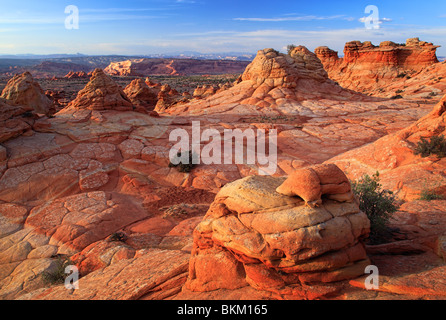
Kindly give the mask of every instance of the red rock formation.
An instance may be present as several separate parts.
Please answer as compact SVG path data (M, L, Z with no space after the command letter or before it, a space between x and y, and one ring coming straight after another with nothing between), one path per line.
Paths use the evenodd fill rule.
M152 75L181 75L208 74L242 73L245 68L249 63L245 61L237 61L223 60L219 61L209 60L179 59L150 59L144 58L111 63L105 70L105 72L111 75L122 76L134 76L136 77Z
M88 78L89 76L88 74L83 71L73 72L75 71L70 71L69 73L64 76L64 78L69 79L77 79Z
M126 95L121 87L116 83L100 69L95 69L89 82L84 89L79 92L75 100L73 100L66 108L97 110L107 110L111 109L116 110L133 110L133 106L131 101Z
M52 102L46 95L38 83L33 78L29 72L26 72L20 75L17 75L10 79L6 86L3 90L1 96L3 98L11 101L16 104L27 108L27 111L33 111L37 113L46 114L52 111Z
M349 100L354 98L360 100L370 100L369 98L353 91L342 88L330 80L319 59L305 47L298 46L288 55L282 54L273 49L260 50L256 57L232 87L221 91L204 99L169 108L167 112L175 113L180 112L208 112L212 109L218 110L221 106L229 105L233 110L239 107L246 113L254 112L258 107L264 109L271 108L286 113L298 107L299 102L306 100L318 99Z
M316 54L323 64L328 73L330 78L337 82L343 87L354 90L367 93L381 89L384 90L385 86L399 77L415 74L425 68L438 62L436 55L436 50L439 46L435 46L431 43L422 42L417 38L409 39L405 45L396 44L390 41L382 42L379 47L374 46L371 42L366 42L354 41L348 42L345 46L343 58L338 58L337 52L325 47L320 47L315 49Z
M362 275L366 266L370 263L361 240L369 233L369 221L366 215L360 211L355 202L343 203L325 199L318 208L308 208L299 197L291 197L279 194L275 190L284 182L283 178L252 176L230 183L221 189L203 220L194 231L194 244L189 269L189 277L185 287L192 291L211 291L219 289L235 289L249 285L258 290L270 291L285 299L310 299L319 298L339 290L335 283ZM341 186L332 188L334 193L343 193L346 189ZM314 187L309 183L308 188Z
M154 110L158 100L158 95L161 90L157 86L149 87L145 81L141 79L134 79L124 90L124 92L128 97L133 104L137 107L141 107L148 111Z
M27 131L31 129L32 125L34 122L33 118L34 116L29 110L29 108L25 108L14 104L7 100L0 98L0 143L4 142L10 139L18 136ZM0 159L0 163L6 159Z
M166 85L162 85L160 92L158 94L158 100L155 109L155 111L160 112L165 110L169 108L176 103L180 101L183 101L183 97L179 92L174 89L172 89L167 83Z

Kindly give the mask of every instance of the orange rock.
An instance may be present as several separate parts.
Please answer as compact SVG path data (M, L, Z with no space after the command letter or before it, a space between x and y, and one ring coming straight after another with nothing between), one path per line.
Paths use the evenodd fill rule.
M22 73L24 74L14 76L13 78L9 80L6 86L2 91L1 98L9 100L16 104L20 105L26 108L27 111L32 111L43 114L48 114L51 110L53 104L51 100L47 97L42 89L29 72Z
M109 109L125 111L125 110L133 110L133 105L122 89L108 76L100 69L95 69L92 75L89 83L78 94L75 100L73 100L66 108L77 109L102 110L111 110Z

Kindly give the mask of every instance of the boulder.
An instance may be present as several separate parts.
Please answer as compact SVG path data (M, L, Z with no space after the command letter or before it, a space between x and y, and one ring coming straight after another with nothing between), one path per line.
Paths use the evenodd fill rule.
M9 100L16 104L26 108L26 111L32 111L43 114L48 114L52 109L52 102L45 94L38 82L37 83L29 72L24 73L16 76L9 80L1 95L2 98Z
M370 264L363 243L369 232L370 222L355 202L340 202L323 197L318 207L306 206L302 199L278 193L276 189L284 183L284 179L265 176L250 176L225 185L217 195L203 220L194 231L194 240L186 288L191 291L204 292L220 289L234 289L249 285L259 290L270 291L278 294L283 298L294 298L308 299L319 298L335 290L342 281L363 275L365 267ZM328 183L340 182L340 176L322 175L322 181ZM327 173L335 168L331 167L320 167L321 172Z

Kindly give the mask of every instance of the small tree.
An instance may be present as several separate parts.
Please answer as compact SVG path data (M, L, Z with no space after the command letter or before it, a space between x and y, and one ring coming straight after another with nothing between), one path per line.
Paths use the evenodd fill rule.
M288 55L290 55L292 51L296 48L296 46L292 44L291 44L287 46L287 51Z
M421 138L416 147L415 152L416 155L420 155L423 157L427 157L431 155L436 155L440 158L442 158L446 157L446 140L443 134L439 136L433 136L428 140L424 138Z
M375 244L385 242L386 234L388 230L388 224L392 214L396 212L399 207L396 203L395 195L391 191L383 189L379 181L379 172L371 177L369 175L365 175L358 181L352 183L352 189L359 201L359 207L368 217L371 224L370 243Z

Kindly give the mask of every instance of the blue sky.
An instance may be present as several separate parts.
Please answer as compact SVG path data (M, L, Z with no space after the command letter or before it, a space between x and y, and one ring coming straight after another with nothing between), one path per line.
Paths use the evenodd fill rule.
M317 1L231 0L227 1L213 0L157 0L95 1L76 0L24 1L0 0L0 54L49 54L53 53L116 54L132 55L192 51L208 53L236 51L253 53L268 46L283 51L288 44L305 45L311 50L320 45L326 45L342 53L345 42L353 40L371 41L375 44L385 40L404 42L406 38L415 37L443 46L437 53L446 57L446 0L422 1L395 0L389 1L331 1L321 0ZM79 10L79 29L65 29L65 7L74 4ZM363 19L371 14L364 13L367 5L375 5L379 10L379 29L366 29Z

